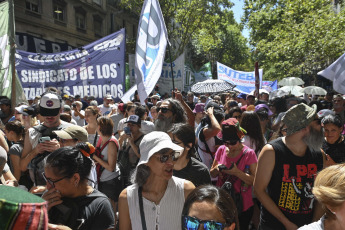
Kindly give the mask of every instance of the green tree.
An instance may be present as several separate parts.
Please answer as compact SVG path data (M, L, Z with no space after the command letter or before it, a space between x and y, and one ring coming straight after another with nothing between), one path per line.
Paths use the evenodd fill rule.
M316 70L320 70L326 67L344 53L345 46L342 40L345 34L345 13L343 9L337 14L334 10L333 5L327 0L313 0L309 1L289 0L245 0L245 14L242 22L251 30L250 35L250 43L253 47L253 55L254 59L259 61L264 70L264 78L273 79L294 76L298 76L303 72L310 74L315 74Z
M228 0L173 0L159 0L165 22L167 27L170 42L174 45L172 52L173 59L174 59L183 53L186 47L190 42L193 35L197 33L206 22L213 23L212 16L217 15L222 15L223 10L232 6L232 3ZM144 2L143 0L121 0L121 6L139 16Z

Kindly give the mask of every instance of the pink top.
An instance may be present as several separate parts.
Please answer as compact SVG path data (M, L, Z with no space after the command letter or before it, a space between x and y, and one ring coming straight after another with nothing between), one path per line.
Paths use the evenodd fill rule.
M244 146L241 152L237 157L233 158L229 158L226 154L226 147L225 145L221 145L215 154L215 161L226 166L228 169L232 164L232 162L236 163L240 158L244 151L247 150L247 151L240 161L237 166L240 170L244 171L246 165L250 165L256 163L257 163L257 157L254 151L248 147ZM243 211L245 211L254 205L252 198L252 186L249 186L246 192L241 192L241 193L243 200ZM235 192L238 193L241 191L241 183L242 181L238 178L234 176L233 175L233 180L236 180L234 186ZM218 177L217 186L220 187L223 185L228 177L228 174L224 173L222 173L223 177Z

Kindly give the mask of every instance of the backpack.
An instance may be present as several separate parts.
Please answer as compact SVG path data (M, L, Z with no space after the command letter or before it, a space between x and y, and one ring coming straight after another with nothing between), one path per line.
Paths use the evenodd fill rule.
M98 140L97 144L95 148L95 152L94 154L98 157L102 159L103 159L102 152L105 147L110 143L108 142L114 142L118 151L119 147L119 145L117 139L112 137L105 143L101 146L101 140L102 142L101 136ZM104 169L104 168L101 164L97 163L96 164L97 180L98 184L100 182L100 178Z

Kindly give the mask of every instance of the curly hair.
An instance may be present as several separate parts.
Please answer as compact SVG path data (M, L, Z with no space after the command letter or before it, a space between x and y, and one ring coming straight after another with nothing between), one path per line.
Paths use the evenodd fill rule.
M174 123L186 123L187 121L187 115L182 105L178 100L169 98L170 99L163 100L171 105L171 109L175 117Z

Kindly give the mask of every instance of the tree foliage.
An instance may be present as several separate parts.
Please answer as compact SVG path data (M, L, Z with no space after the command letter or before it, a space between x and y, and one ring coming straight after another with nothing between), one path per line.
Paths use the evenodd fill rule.
M249 51L246 45L247 41L242 37L240 25L235 22L232 11L229 10L233 5L230 0L159 0L165 22L167 27L170 42L175 46L172 47L173 59L184 53L186 46L193 55L187 55L192 57L193 66L201 65L208 61L219 61L225 64L239 65L245 63L249 55ZM137 15L140 15L144 0L122 0L121 5Z
M335 12L330 0L313 0L309 1L291 0L245 0L245 14L243 18L243 23L251 30L250 35L250 43L253 47L253 53L254 59L259 61L264 70L264 77L271 79L280 79L284 77L294 76L298 76L303 72L311 74L326 67L344 53L345 49L345 45L343 41L345 30L345 11Z

